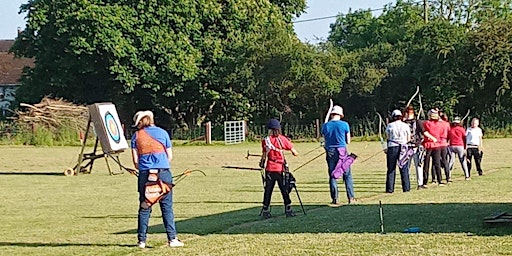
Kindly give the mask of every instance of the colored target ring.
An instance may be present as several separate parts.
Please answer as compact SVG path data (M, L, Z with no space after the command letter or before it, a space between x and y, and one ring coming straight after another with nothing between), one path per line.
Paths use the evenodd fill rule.
M118 127L116 120L115 120L113 115L108 111L105 114L104 118L105 124L106 129L110 137L115 143L119 143L121 140L121 134Z

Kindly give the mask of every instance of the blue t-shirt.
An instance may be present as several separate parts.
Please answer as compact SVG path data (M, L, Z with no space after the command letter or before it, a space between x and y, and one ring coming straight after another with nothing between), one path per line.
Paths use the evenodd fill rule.
M161 168L162 169L170 169L170 164L166 152L160 152L158 153L152 153L141 155L139 157L139 170L145 170ZM160 142L167 149L172 147L172 143L168 134L165 130L156 126L148 126L143 129L154 139ZM131 139L131 148L137 148L136 141L136 133L134 133Z
M346 147L346 140L347 136L350 132L349 124L342 120L330 120L322 126L322 133L324 137L325 141L325 148L331 148Z

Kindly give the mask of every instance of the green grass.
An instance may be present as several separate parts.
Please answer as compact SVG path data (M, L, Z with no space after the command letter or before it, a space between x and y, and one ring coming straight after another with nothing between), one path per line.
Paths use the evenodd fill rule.
M333 208L328 205L330 201L325 161L323 156L295 172L299 194L306 208L307 215L301 214L296 194L291 195L298 217L284 218L281 196L276 186L272 201L273 219L260 220L259 215L262 197L261 177L259 171L246 171L220 168L224 165L257 167L258 157L245 159L248 150L257 155L260 151L258 142L227 146L176 146L174 150L173 173L178 174L187 169L203 169L207 177L195 172L176 185L174 193L175 203L174 208L179 238L185 242L185 248L173 249L164 247L166 240L159 208L154 208L148 239L149 248L143 250L136 248L137 199L136 178L128 174L110 176L103 158L96 160L91 174L82 174L72 177L62 176L63 171L76 163L80 147L50 147L0 146L0 255L161 255L166 254L189 255L463 255L509 255L512 251L512 226L485 226L482 218L502 210L512 212L512 189L510 177L512 162L510 146L512 139L490 139L485 141L486 147L483 163L485 175L464 182L460 166L456 165L453 184L405 193L384 194L385 178L385 156L381 154L363 162L380 150L379 142L354 142L349 148L360 157L352 167L358 204ZM308 154L288 158L292 170L321 153L318 143L297 143L296 147L302 154L314 150ZM380 234L379 199L383 204L386 235ZM418 226L422 232L418 234L403 234L404 228ZM129 152L121 153L121 161L131 167ZM415 177L411 170L411 179L414 189ZM340 196L344 194L343 184L340 184ZM398 177L396 191L401 191Z

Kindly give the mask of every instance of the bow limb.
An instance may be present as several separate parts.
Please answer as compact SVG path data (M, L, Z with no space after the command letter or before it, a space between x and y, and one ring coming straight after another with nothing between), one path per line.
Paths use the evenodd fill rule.
M421 98L421 94L419 94L418 98L419 100L420 108L418 112L418 116L419 118L423 117L424 119L424 111Z
M382 145L384 142L384 140L382 136L382 127L384 123L382 116L381 117L380 113L376 112L377 116L378 114L379 120L379 138Z
M420 90L419 86L417 86L416 89L415 93L414 93L410 99L408 101L406 105L406 108L409 107L413 99L418 95Z
M461 123L463 123L465 119L469 116L470 112L470 110L469 108L465 116L461 119Z
M191 173L195 172L199 172L206 176L206 174L202 171L197 169L193 170L190 170L188 169L183 172L182 173L172 177L177 180L174 182L174 186L175 185L186 177L190 175Z
M330 103L329 108L325 117L324 122L325 123L327 123L329 120L330 115L333 107L333 103L332 99L329 99Z

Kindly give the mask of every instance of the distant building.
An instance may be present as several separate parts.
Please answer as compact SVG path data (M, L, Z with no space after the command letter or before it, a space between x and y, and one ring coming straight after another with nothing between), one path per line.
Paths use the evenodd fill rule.
M23 68L26 66L33 66L35 62L31 59L25 58L15 58L13 53L9 53L9 50L14 43L14 40L0 40L0 117L5 117L7 113L8 109L12 109L12 104L15 99L15 92L20 83L20 79L22 74Z

